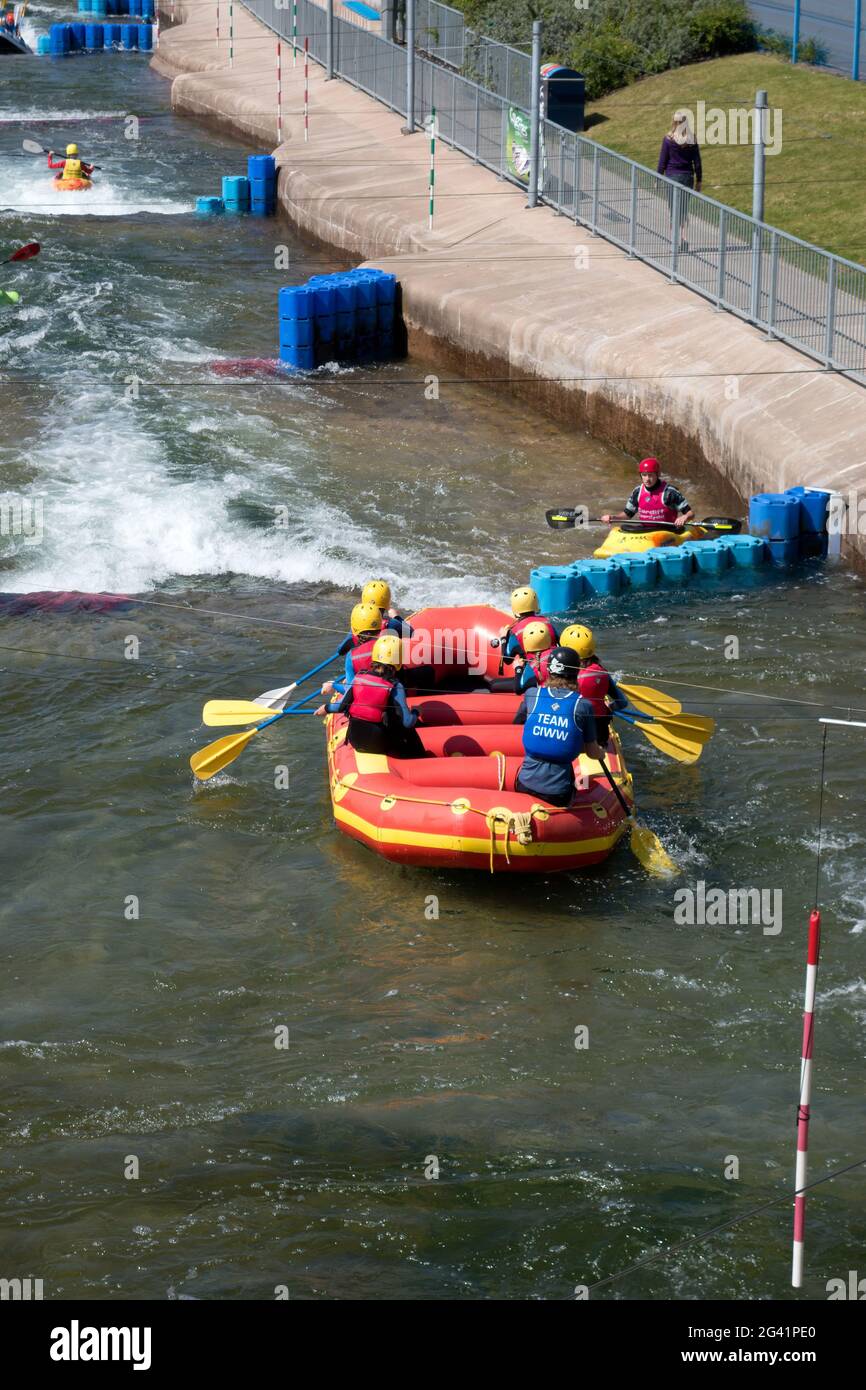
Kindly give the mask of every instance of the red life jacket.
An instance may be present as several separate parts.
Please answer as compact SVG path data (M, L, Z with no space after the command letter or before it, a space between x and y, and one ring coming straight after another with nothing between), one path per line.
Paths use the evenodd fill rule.
M377 638L373 638L355 646L350 654L353 671L356 678L360 674L369 670L372 663L372 654Z
M551 647L542 652L531 653L527 655L527 661L535 674L538 685L540 686L546 683L548 677L549 661L554 647Z
M678 515L676 508L668 506L664 503L664 493L667 486L666 480L660 479L652 491L647 489L645 484L641 483L638 499L638 518L642 521L674 523Z
M523 647L521 639L521 633L529 623L541 623L546 625L549 633L551 646L555 646L558 640L556 632L551 622L545 617L541 615L528 615L519 619L509 630L509 634L515 637L518 643L521 655L528 656Z
M591 703L594 715L599 718L607 718L610 714L610 709L605 700L610 687L610 677L598 661L594 660L591 664L582 669L578 677L578 690L580 695Z
M356 676L351 688L353 692L352 702L349 711L350 718L382 725L390 699L394 683L380 676L369 673Z

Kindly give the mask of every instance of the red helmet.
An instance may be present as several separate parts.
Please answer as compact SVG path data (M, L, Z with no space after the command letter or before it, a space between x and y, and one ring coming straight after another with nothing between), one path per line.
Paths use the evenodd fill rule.
M658 460L653 457L648 457L639 462L638 468L640 474L660 473L660 466Z

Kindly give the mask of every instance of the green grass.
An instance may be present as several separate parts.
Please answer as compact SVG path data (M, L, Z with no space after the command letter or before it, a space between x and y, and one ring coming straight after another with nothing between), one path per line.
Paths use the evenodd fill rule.
M691 65L643 80L587 106L587 137L655 169L661 142L676 107L689 107L696 113L698 100L722 109L751 105L757 88L767 89L769 105L781 111L781 153L766 160L765 221L855 262L866 263L866 85L818 70L792 66L774 55L752 53ZM704 193L737 209L751 213L753 150L751 146L703 145Z

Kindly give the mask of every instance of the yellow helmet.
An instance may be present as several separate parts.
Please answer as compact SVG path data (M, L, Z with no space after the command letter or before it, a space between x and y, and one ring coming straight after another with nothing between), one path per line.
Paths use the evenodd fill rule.
M77 144L73 143L69 143L66 148L66 156L77 156L79 152Z
M524 586L515 589L511 595L511 604L512 612L515 617L520 617L538 612L539 604L537 593L530 587Z
M357 636L366 632L379 632L382 626L382 618L381 613L377 605L363 602L354 606L351 613L350 622L353 635Z
M365 584L362 591L361 602L365 604L374 604L381 609L389 609L391 602L391 592L389 584L383 580L373 580Z
M397 633L388 632L381 635L375 642L371 656L373 662L397 668L402 667L402 639Z
M593 633L586 626L575 624L565 628L560 637L560 645L571 648L583 659L592 655L594 651L594 640Z
M531 622L521 631L520 640L525 651L534 653L543 651L554 645L547 624L540 622Z

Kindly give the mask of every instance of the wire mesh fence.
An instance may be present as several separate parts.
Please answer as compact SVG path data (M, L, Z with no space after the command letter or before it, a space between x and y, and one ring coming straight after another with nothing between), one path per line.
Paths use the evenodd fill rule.
M844 260L663 177L625 157L548 121L541 121L539 196L543 202L713 303L866 386L866 267ZM517 186L528 189L528 90L522 102L507 98L449 67L414 54L414 122L424 125L435 106L439 138ZM407 116L406 48L335 17L332 50L335 75ZM324 64L327 48L327 14L314 0L296 0L296 35L301 46L307 36L312 57ZM292 0L243 0L247 9L291 43L293 28Z

